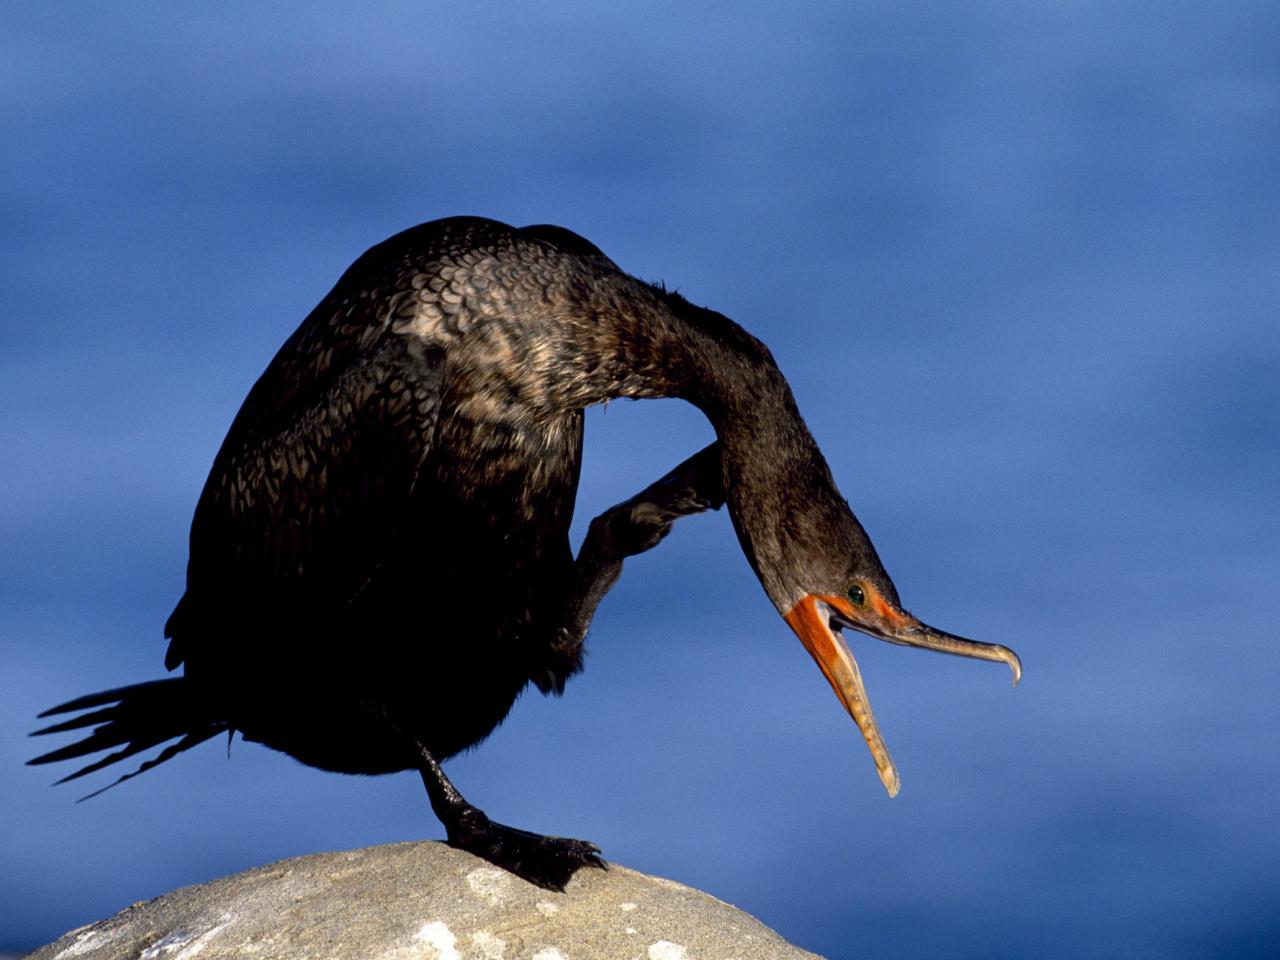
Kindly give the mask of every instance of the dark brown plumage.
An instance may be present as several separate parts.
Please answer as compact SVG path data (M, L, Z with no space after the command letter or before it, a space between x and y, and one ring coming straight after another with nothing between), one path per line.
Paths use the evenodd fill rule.
M481 740L503 719L526 683L557 694L581 665L582 643L594 610L618 575L624 558L655 546L676 518L727 503L740 542L768 595L809 649L864 733L891 794L897 782L838 627L848 625L892 641L1007 662L1018 672L1012 652L933 631L906 613L867 536L841 497L768 349L727 318L625 274L597 248L561 227L516 228L473 217L421 224L378 245L358 259L285 344L248 395L214 463L193 519L187 589L168 621L166 667L183 675L82 698L48 712L91 711L40 733L96 726L89 738L31 761L41 763L118 749L68 779L172 740L143 770L219 732L234 731L324 769L358 774L418 769L450 841L544 886L559 888L582 864L600 864L595 847L582 841L541 837L493 823L456 793L438 763ZM616 397L681 397L701 408L716 429L718 441L594 522L576 558L567 539L581 462L583 408Z

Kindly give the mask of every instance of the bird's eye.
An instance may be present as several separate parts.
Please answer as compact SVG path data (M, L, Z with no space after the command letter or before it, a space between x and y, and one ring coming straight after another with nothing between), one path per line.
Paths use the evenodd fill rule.
M852 584L848 590L848 597L851 603L856 607L860 607L864 605L866 599L863 589L857 584Z

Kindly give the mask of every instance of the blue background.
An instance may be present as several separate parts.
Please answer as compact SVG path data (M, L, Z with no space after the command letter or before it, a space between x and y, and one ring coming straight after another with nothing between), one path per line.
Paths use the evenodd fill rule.
M481 3L231 4L178 12L161 5L7 4L0 18L0 543L1 948L29 948L141 898L282 857L441 834L414 775L365 780L319 773L254 745L207 746L82 806L76 786L49 789L50 769L23 768L35 712L72 695L161 675L161 625L182 590L188 521L211 458L243 395L285 337L362 249L411 224L459 212L564 225L590 238L626 269L730 315L770 343L837 477L912 610L937 626L1015 647L1027 670L1015 692L1004 668L853 640L904 788L887 800L854 726L752 578L723 513L685 521L659 550L633 561L595 620L588 668L558 701L530 692L483 748L449 765L462 791L499 820L596 840L613 860L701 887L757 915L796 943L835 957L1175 957L1272 955L1280 938L1278 578L1280 565L1280 9L1273 3L764 3ZM711 439L699 413L674 401L593 410L577 527Z

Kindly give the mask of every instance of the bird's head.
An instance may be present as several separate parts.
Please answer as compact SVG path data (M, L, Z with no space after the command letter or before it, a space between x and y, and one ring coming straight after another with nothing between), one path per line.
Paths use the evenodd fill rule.
M819 666L870 748L879 776L891 797L898 793L900 781L873 714L858 666L841 632L848 628L888 642L966 657L1004 662L1011 668L1015 686L1022 675L1019 657L1007 647L970 640L933 628L906 611L866 532L835 488L825 464L819 460L803 472L794 472L786 493L746 501L730 493L729 504L740 538L771 600Z

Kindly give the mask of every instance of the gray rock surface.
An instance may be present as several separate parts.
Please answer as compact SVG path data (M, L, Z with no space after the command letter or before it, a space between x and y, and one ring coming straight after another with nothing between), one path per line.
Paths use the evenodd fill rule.
M75 930L28 956L33 960L215 960L226 958L310 958L330 960L585 960L598 957L631 960L788 960L817 956L792 946L750 916L691 887L617 867L580 870L563 895L542 890L465 853L432 841L315 855L279 862L135 904L112 918Z

